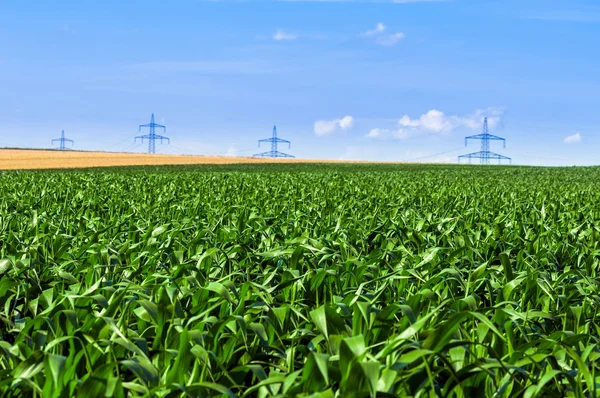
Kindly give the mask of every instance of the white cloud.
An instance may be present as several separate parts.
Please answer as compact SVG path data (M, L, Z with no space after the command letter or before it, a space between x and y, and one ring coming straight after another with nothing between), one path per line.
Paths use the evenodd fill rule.
M376 39L377 43L383 46L392 46L396 44L401 40L407 36L404 33L400 32L389 35L381 36Z
M376 24L375 29L368 30L362 34L363 37L374 38L375 42L380 45L385 46L392 46L396 44L407 36L402 32L398 32L390 34L386 34L387 27L384 23L380 22Z
M466 116L446 115L441 111L433 109L413 120L410 116L406 115L399 119L397 128L386 129L376 128L371 130L366 136L372 138L387 138L406 139L421 134L450 134L455 130L461 128L465 128L473 130L481 129L484 117L488 116L488 125L491 129L497 125L503 113L503 108L495 107L477 110L471 114Z
M455 126L457 119L456 117L447 117L443 112L433 109L419 117L419 119L413 120L407 115L404 115L398 122L400 126L404 127L423 128L421 129L437 133L445 133L451 131Z
M296 40L299 36L295 34L288 33L282 30L277 30L275 34L273 36L273 40L279 41L283 41Z
M374 29L370 30L367 31L363 33L363 36L368 37L376 36L377 35L384 32L387 28L386 25L380 22L381 23L377 23L376 27Z
M339 121L339 126L343 129L347 129L352 127L354 122L354 120L352 116L346 116Z
M488 123L489 128L495 128L499 123L504 112L504 107L489 107L486 109L479 109L474 112L470 115L461 119L463 125L469 128L474 129L481 129L484 118L487 117Z
M369 137L374 138L379 137L387 131L385 131L379 128L375 128L370 130L366 137Z
M318 136L323 136L328 135L333 133L339 129L346 130L352 127L354 123L353 117L348 115L340 119L326 120L317 120L314 124L314 133Z
M314 131L316 135L321 136L330 134L334 132L337 127L339 122L337 120L327 121L323 120L319 120L314 123Z
M410 130L402 128L393 129L389 129L373 128L364 136L370 138L389 138L404 139L408 138L412 135Z
M405 115L397 122L401 125L407 127L416 127L419 125L419 121L415 120L414 121L407 115ZM434 113L438 111L433 110ZM429 113L432 112L433 111L431 111L427 113Z
M397 139L404 139L409 138L412 134L411 135L411 130L400 128L392 132L393 137Z
M582 137L581 137L580 133L575 133L575 134L567 136L564 140L564 142L568 144L581 142Z

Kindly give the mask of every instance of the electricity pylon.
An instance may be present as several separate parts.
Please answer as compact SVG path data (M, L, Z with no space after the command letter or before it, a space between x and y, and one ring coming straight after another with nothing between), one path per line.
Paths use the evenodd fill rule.
M458 156L458 163L462 158L469 159L469 163L471 163L471 159L480 159L480 164L489 164L491 159L497 159L499 164L503 158L511 163L511 158L490 151L489 149L491 140L496 140L503 141L504 147L505 149L506 145L505 139L495 135L489 134L487 116L484 119L483 132L484 133L465 137L465 146L467 146L467 140L472 139L476 139L481 140L481 150L478 152Z
M160 140L162 145L162 140L166 140L169 145L170 141L168 137L159 135L155 133L155 128L162 128L165 133L167 128L163 125L157 124L154 121L154 114L152 114L150 124L139 125L139 132L143 128L149 128L149 133L145 135L136 136L134 142L137 142L137 139L141 139L142 143L144 142L144 138L148 140L148 154L155 154L155 141Z
M261 142L271 143L271 151L264 152L253 155L255 157L261 157L282 158L293 158L295 156L284 153L278 151L278 143L287 143L289 148L291 148L291 142L286 140L281 139L277 137L277 129L275 125L273 128L273 134L271 138L264 139L258 140L258 145L260 149Z
M69 139L65 138L64 130L62 130L61 135L61 137L56 139L52 139L51 142L53 145L56 141L60 142L59 146L57 149L63 150L70 149L66 147L65 143L70 143L72 147L74 145L74 141Z

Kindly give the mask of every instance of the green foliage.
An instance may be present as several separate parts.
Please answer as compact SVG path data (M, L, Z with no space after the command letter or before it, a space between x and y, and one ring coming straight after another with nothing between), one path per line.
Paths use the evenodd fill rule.
M0 394L7 397L114 397L139 396L172 397L384 397L403 396L426 397L585 397L598 396L600 287L600 168L565 169L375 165L244 165L240 166L142 168L57 172L14 172L0 174Z

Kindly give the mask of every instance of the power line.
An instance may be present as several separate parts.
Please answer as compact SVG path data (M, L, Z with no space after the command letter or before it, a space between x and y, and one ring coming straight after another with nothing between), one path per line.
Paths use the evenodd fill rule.
M409 159L406 161L413 161L425 159L437 156L439 156L450 153L455 152L459 150L463 149L463 147L460 147L446 151L433 154L419 157Z
M133 143L124 148L117 152L128 152L134 149L141 147L142 144L140 143Z
M129 142L132 138L136 138L133 135L111 145L107 147L106 147L108 152L109 151L114 148L121 147L124 143ZM121 149L120 151L122 151Z

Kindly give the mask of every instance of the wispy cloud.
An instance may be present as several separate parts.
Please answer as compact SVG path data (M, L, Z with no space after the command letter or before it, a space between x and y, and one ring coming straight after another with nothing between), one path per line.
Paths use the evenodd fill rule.
M314 133L318 136L322 136L329 135L335 132L339 129L346 130L352 127L354 123L354 118L348 115L340 119L326 120L317 120L314 124Z
M326 39L329 37L325 34L303 33L302 34L296 33L291 33L281 29L278 29L270 38L276 41L293 41L299 39L313 39L315 40ZM265 36L260 36L259 39L265 39Z
M365 136L369 138L383 138L406 139L415 136L425 134L451 134L455 129L464 128L475 130L481 128L484 117L488 116L488 125L492 128L497 125L504 111L503 108L493 107L490 108L477 110L469 115L464 116L448 115L441 111L433 109L414 119L407 115L399 119L396 127L390 128L375 128L370 130Z
M374 28L366 31L362 33L362 36L368 38L373 38L377 44L384 46L392 46L396 44L407 36L402 32L398 32L390 34L386 33L388 27L383 23L379 21Z
M386 25L380 22L376 24L375 28L371 30L367 30L367 31L363 33L363 36L368 37L372 37L382 33L387 29Z
M378 128L375 128L370 130L366 137L372 138L376 138L381 137L389 132L389 130L382 129Z
M296 40L299 36L296 34L288 33L280 29L275 32L273 36L273 40L280 41L287 41Z
M404 33L400 32L398 32L393 34L379 37L376 40L377 43L383 46L392 46L396 44L401 40L406 37Z
M575 134L567 136L564 140L564 142L568 144L577 143L581 142L582 138L580 133L575 133Z

